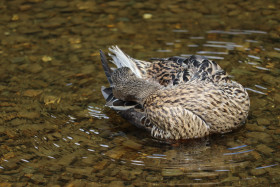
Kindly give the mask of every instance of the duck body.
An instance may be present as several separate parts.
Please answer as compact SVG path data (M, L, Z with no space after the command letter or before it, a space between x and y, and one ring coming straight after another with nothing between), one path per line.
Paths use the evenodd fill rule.
M178 85L175 87L163 89L147 97L143 106L148 118L155 124L152 130L152 136L162 139L176 139L195 138L202 137L214 133L225 133L237 128L242 125L242 122L246 119L247 115L248 106L246 102L248 95L244 94L240 95L239 91L243 89L239 84L233 83L227 86L217 85L213 83L200 83L195 81ZM233 94L226 94L226 92L230 92ZM162 131L166 133L158 133ZM236 93L239 93L238 97Z
M225 72L214 62L200 56L193 56L189 58L175 57L164 59L156 59L152 62L141 61L133 59L126 55L126 58L122 57L120 49L116 47L111 49L113 61L118 67L115 71L110 69L104 54L101 54L102 63L111 88L102 88L102 92L107 102L106 105L118 111L125 118L137 126L148 130L154 138L158 139L173 140L199 138L216 133L226 133L241 126L247 117L250 105L249 97L243 86L236 82L231 80Z

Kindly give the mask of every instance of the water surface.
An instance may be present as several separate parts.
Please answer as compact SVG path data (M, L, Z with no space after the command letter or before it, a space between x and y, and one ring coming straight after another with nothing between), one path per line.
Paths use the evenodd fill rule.
M63 186L67 184L79 186L85 185L140 186L165 185L169 186L180 185L231 185L235 186L256 185L275 185L280 182L279 158L280 122L279 110L280 98L280 35L280 1L230 1L187 1L175 0L171 2L135 1L87 1L16 0L0 2L0 34L0 81L0 185L58 185ZM123 50L135 58L146 60L152 57L187 56L194 54L203 55L215 61L247 89L251 100L251 111L245 126L237 131L228 134L212 136L199 141L190 141L184 144L168 145L156 142L145 132L135 127L104 106L104 101L100 92L100 87L108 84L100 62L98 49L102 49L107 52L108 46L118 44Z

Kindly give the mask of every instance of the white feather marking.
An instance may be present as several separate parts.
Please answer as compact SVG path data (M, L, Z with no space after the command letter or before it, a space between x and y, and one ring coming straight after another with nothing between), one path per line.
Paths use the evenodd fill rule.
M109 50L112 54L109 53L109 55L113 60L112 62L118 67L116 68L127 67L131 69L131 70L137 77L142 78L142 76L140 70L138 68L134 59L127 55L117 46L113 46L109 48Z

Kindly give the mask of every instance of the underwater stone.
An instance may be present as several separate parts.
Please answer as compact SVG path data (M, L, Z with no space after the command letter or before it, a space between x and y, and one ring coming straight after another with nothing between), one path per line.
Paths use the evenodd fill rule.
M120 159L126 152L126 150L122 148L117 147L115 148L110 150L105 154L108 156L114 159Z
M273 98L275 99L273 100L279 104L280 104L280 94L278 93L276 93Z
M131 174L132 171L124 169L121 169L120 173L121 179L126 180L131 180L136 179L136 174L135 176L132 172Z
M92 172L93 168L91 167L77 168L72 168L68 167L67 166L66 171L71 173L83 175L88 176L90 176Z
M123 181L111 181L109 185L107 186L110 187L124 187L125 186Z
M133 149L138 150L142 148L142 145L135 142L131 140L128 140L123 142L123 146Z
M236 15L240 14L240 11L238 10L235 10L228 12L228 16L236 16Z
M37 64L34 64L30 65L28 69L25 69L32 73L38 73L43 69L41 65Z
M264 169L251 169L250 172L252 175L257 176L262 175L266 173L266 170Z
M101 160L103 161L97 162L97 163L93 168L93 172L96 172L104 169L106 165L107 166L109 162L108 160Z
M11 187L15 184L14 183L2 182L1 181L0 186L3 187L1 186L6 187Z
M27 59L24 57L13 57L15 58L11 58L10 61L13 63L20 63L25 61Z
M256 131L263 132L265 129L265 127L257 125L258 124L246 124L245 128L246 126L246 130L247 129L251 131Z
M66 155L60 159L57 163L58 164L66 166L69 166L70 165L77 160L77 155L73 154L69 154L71 155Z
M45 178L43 174L35 174L31 176L31 179L37 183L37 184L42 183L43 183L47 182L47 178Z
M221 181L224 183L224 182L228 182L237 181L241 179L238 177L231 176L229 177L228 177Z
M142 18L143 16L143 19L151 19L153 15L148 13L144 14L143 14Z
M146 181L151 182L160 181L161 179L161 177L157 176L147 176L146 179Z
M102 185L96 182L89 182L91 183L87 183L86 186L87 187L101 187Z
M252 138L253 138L259 141L260 142L268 143L273 141L270 135L266 133L262 132L250 132L245 134L247 135L245 136Z
M274 83L278 81L277 80L276 77L272 76L273 75L264 74L263 76L262 74L262 78L261 76L262 80L271 85L272 85L276 84Z
M261 144L257 146L256 149L257 150L262 153L266 155L271 155L272 152L274 152L274 150L264 144Z
M270 121L267 119L262 117L258 117L260 118L257 118L257 123L260 125L266 125L264 126L270 125Z
M266 53L268 57L273 58L279 58L280 60L280 53L276 52L268 52Z
M40 117L40 113L34 111L32 112L25 111L21 111L18 113L18 117L20 117L30 119L35 119Z
M219 176L219 174L215 172L193 172L187 175L189 178L215 178Z
M166 177L170 177L179 176L184 174L182 170L178 169L162 169L162 176Z
M32 97L34 97L39 95L44 91L40 90L28 89L29 90L25 90L23 93L23 96Z

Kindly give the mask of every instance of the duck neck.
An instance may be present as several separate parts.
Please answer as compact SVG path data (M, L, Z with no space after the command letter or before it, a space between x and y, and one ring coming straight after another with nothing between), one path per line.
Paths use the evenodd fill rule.
M143 82L140 87L135 87L135 92L138 94L136 95L137 101L135 102L141 103L139 104L143 105L147 97L153 94L159 90L162 86L159 84L155 82L143 81Z

